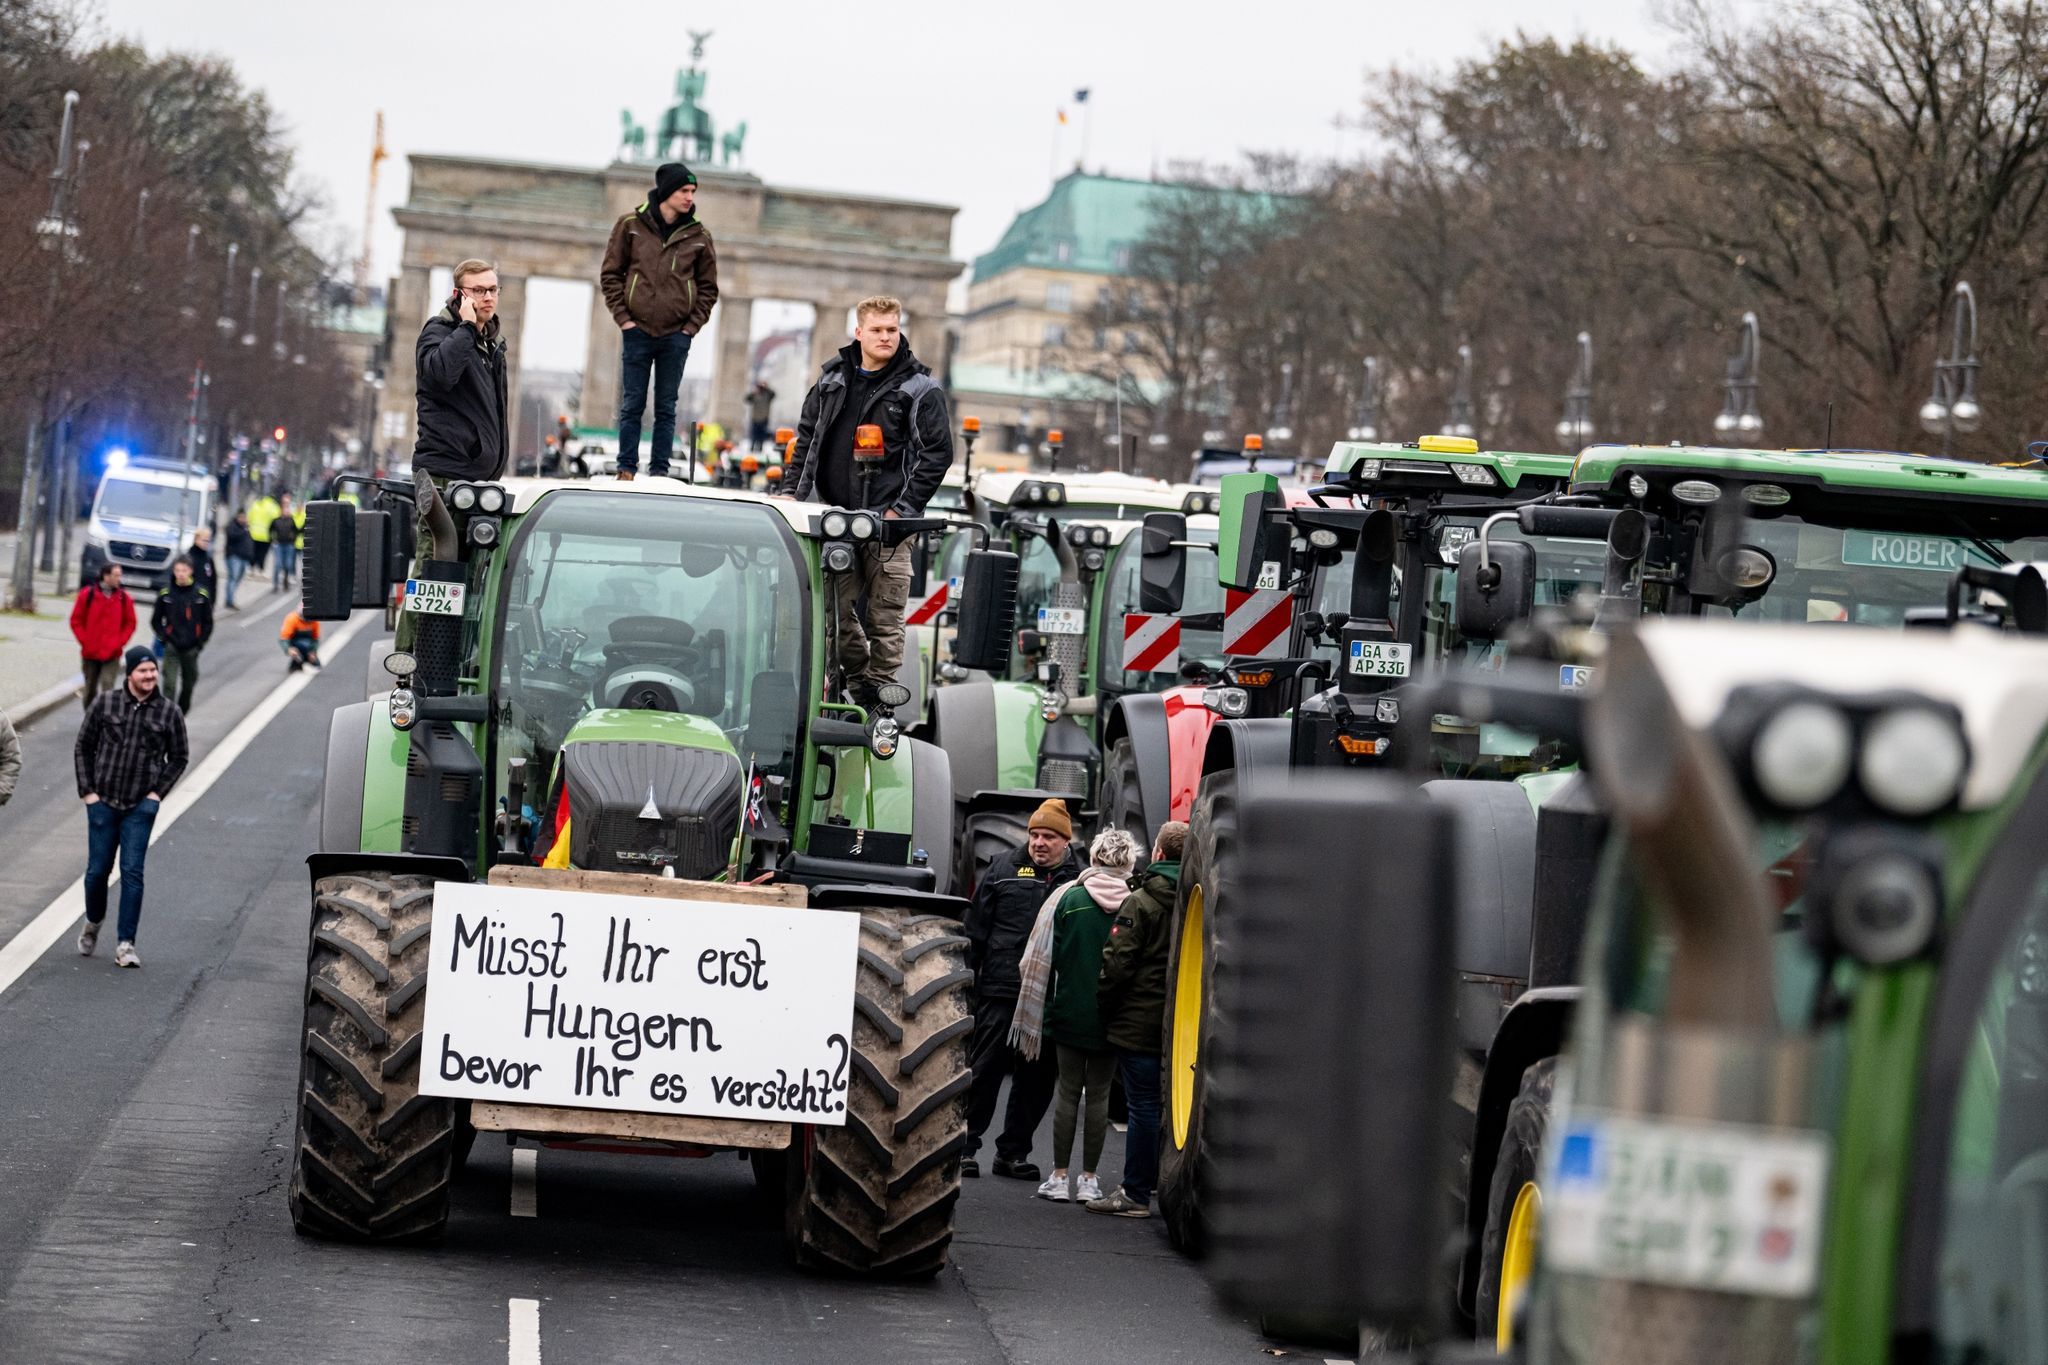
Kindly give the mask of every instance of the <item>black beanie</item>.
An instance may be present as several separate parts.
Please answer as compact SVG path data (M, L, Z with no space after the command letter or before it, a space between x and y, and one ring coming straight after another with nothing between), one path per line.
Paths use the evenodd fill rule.
M698 184L697 177L682 163L666 163L657 168L652 203L659 204L684 186Z
M156 659L152 650L147 646L136 645L128 649L124 656L124 670L131 673L143 662L155 663Z

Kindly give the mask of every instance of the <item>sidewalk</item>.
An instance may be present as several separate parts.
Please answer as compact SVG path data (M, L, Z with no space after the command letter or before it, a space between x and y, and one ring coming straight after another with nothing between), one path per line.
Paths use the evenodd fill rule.
M69 615L77 589L78 558L86 529L82 521L73 528L71 560L51 573L36 574L37 607L35 616L0 611L0 708L19 729L61 704L76 705L81 682L79 650L69 628ZM5 585L11 575L17 536L12 526L0 534L0 603L5 601ZM138 627L133 643L150 643L148 621L153 595L144 593L137 596Z

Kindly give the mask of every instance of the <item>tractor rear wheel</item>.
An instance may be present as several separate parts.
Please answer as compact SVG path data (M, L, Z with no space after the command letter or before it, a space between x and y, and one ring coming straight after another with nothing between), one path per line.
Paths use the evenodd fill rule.
M288 1201L294 1227L301 1234L376 1242L430 1239L441 1235L449 1216L451 1180L465 1136L456 1101L419 1094L434 885L428 877L363 872L317 881L308 968L297 1125Z
M1201 1256L1207 1248L1207 1225L1202 1203L1211 1178L1204 1140L1208 1087L1208 1062L1217 1039L1219 1018L1214 991L1219 949L1227 947L1227 922L1220 918L1229 885L1236 877L1239 786L1235 769L1204 776L1192 814L1169 947L1163 1058L1163 1109L1159 1202L1171 1244L1186 1255Z
M1480 1272L1474 1304L1479 1338L1507 1349L1514 1341L1516 1316L1534 1268L1542 1201L1537 1181L1541 1148L1547 1132L1555 1087L1556 1058L1545 1058L1528 1067L1507 1116L1488 1195L1487 1219L1481 1245Z
M1111 747L1098 806L1102 828L1121 829L1129 833L1140 850L1141 858L1151 845L1151 834L1148 830L1140 792L1138 767L1133 741L1128 737L1117 739Z
M879 1278L924 1278L937 1273L946 1263L960 1190L960 1159L966 1143L966 1105L970 1081L967 1041L972 1026L965 938L949 917L879 907L862 910L846 1125L798 1127L785 1160L785 1232L797 1264L806 1269Z

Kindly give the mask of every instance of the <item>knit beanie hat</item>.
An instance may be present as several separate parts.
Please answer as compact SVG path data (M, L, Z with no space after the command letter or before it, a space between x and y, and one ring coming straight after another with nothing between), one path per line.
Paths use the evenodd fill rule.
M136 645L129 648L124 655L124 670L131 673L144 662L155 664L156 660L153 652L148 646Z
M665 163L657 168L652 202L659 204L685 185L697 185L698 179L684 163Z
M1034 811L1027 825L1028 830L1047 830L1069 839L1073 836L1071 820L1063 801L1057 799L1047 799Z

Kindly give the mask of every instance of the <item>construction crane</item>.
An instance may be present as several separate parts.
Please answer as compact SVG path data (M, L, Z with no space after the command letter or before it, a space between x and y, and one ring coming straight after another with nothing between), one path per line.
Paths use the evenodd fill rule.
M375 114L374 141L370 161L361 250L355 264L353 287L354 302L359 308L367 302L371 263L376 199L381 164L388 158L384 130L384 113L380 110Z

